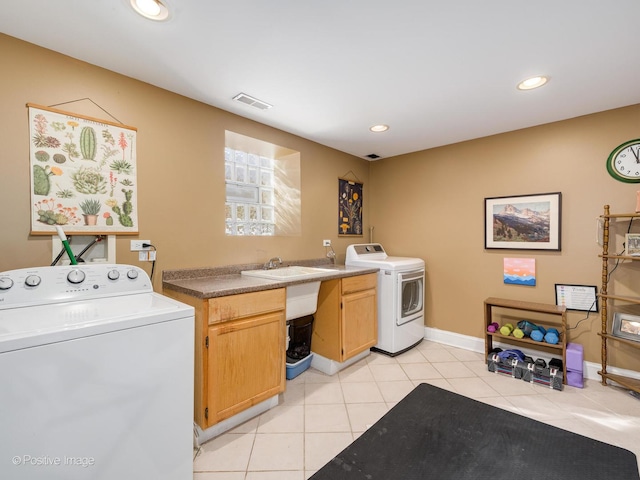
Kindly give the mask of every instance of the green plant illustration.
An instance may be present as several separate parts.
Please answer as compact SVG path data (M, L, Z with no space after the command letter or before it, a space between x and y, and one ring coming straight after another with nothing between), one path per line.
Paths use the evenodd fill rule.
M66 153L71 161L75 161L73 160L80 157L80 153L78 152L76 143L74 143L73 138L73 134L74 133L70 132L65 135L70 141L66 143L62 146L62 151Z
M66 207L63 205L58 203L52 198L39 201L34 204L39 222L49 225L65 225L78 223L80 219L75 214L76 207Z
M100 146L102 153L102 159L100 163L101 168L104 167L109 159L114 156L119 154L119 148L114 148L116 145L115 139L111 133L108 129L104 129L101 133L104 141Z
M62 131L66 129L66 125L62 122L55 121L51 123L52 128L56 131Z
M97 150L97 145L96 134L95 130L91 127L83 127L81 131L80 138L80 148L82 155L82 159L88 160L95 161L95 158Z
M52 136L48 136L43 134L36 133L33 138L33 142L35 147L42 148L58 148L60 145L60 141L56 138Z
M84 215L96 215L100 212L101 206L100 201L96 199L87 199L82 202L79 205Z
M34 155L36 159L37 160L41 162L46 162L50 159L50 155L46 151L40 150L36 151Z
M109 130L105 129L101 131L104 141L112 146L115 146L115 140L113 136Z
M130 175L132 171L133 167L130 163L124 160L114 160L110 165L110 169L111 169L120 174L123 174Z
M135 184L129 179L125 179L120 182L122 186L132 186Z
M100 148L101 148L102 152L102 157L101 165L105 165L108 159L109 159L114 156L119 154L119 150L116 148L112 148L110 145L106 144L102 144Z
M107 189L106 185L107 182L103 175L97 169L81 167L79 170L71 175L72 180L75 188L79 193L88 194L101 194L106 193Z
M63 154L62 154L57 153L53 155L53 161L56 163L61 164L65 163L67 159L66 158Z
M127 133L127 138L129 139L130 153L130 158L132 159L134 158L133 149L133 144L134 134L130 133Z
M133 210L133 206L131 200L133 194L133 190L122 189L122 191L125 195L125 201L122 205L121 209L117 204L112 206L113 211L118 217L120 224L126 227L133 227L133 221L130 216Z
M73 198L75 195L73 191L69 189L62 189L57 185L56 185L59 189L56 193L56 197L61 198Z
M53 175L62 175L62 171L57 167L49 167L48 165L43 168L39 165L33 165L33 172L34 194L37 195L48 195L51 188L51 183L49 177Z

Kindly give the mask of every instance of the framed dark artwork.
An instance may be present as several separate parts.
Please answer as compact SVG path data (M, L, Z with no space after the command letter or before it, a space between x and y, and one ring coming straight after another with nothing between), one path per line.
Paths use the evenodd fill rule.
M362 236L363 232L362 216L363 206L363 184L355 181L339 178L339 184L338 207L339 212L338 219L338 235L343 236Z
M561 251L561 192L551 193L485 198L485 249L509 249Z

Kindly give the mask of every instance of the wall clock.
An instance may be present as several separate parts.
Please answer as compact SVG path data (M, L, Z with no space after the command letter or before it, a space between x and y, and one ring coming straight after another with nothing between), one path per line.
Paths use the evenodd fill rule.
M636 139L625 142L614 149L609 156L607 160L607 170L612 177L617 180L628 183L640 183L640 139Z

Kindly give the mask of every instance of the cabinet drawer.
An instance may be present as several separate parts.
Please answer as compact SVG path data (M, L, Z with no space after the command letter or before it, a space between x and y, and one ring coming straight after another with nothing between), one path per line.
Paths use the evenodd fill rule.
M344 294L365 290L375 288L377 284L377 274L373 273L369 274L343 278L341 283L342 287L341 293Z
M241 318L285 309L286 296L284 287L280 289L263 291L213 298L209 300L209 308L208 325Z

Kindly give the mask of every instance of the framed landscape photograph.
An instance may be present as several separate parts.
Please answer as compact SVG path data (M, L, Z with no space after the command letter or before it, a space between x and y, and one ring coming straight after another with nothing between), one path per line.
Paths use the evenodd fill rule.
M502 197L485 198L485 249L512 249L561 251L561 192L554 193L536 194Z

